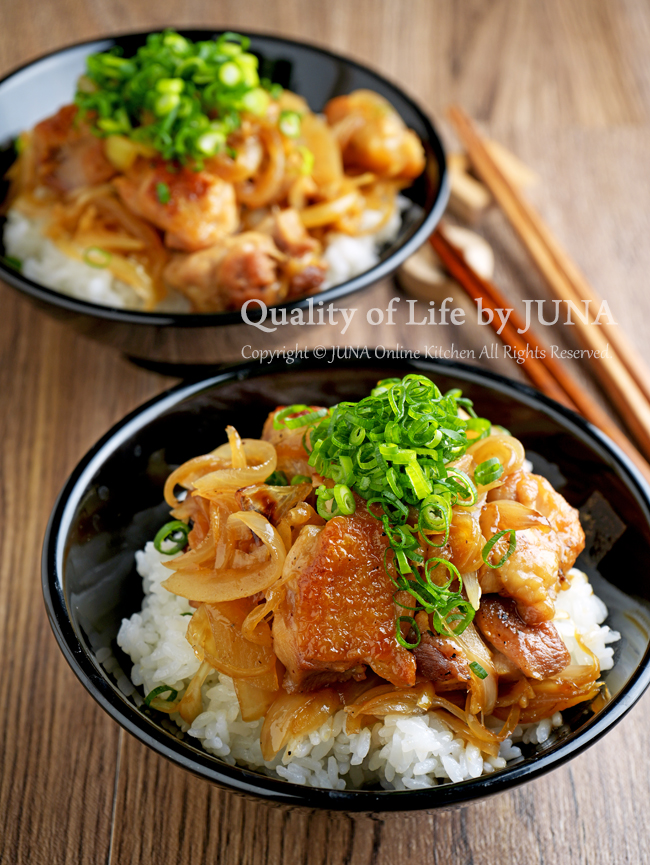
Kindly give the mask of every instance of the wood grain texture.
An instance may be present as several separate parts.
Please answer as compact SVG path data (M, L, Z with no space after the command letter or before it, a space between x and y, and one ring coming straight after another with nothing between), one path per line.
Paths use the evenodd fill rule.
M0 861L9 865L79 865L186 862L387 865L411 859L452 865L488 862L606 864L650 862L646 807L650 778L649 694L605 739L566 766L518 790L456 812L386 820L281 811L219 791L177 769L122 732L84 692L57 649L46 620L40 592L40 547L49 511L64 480L88 447L124 414L172 382L129 365L114 352L74 334L35 310L8 287L0 286L0 655L6 663L0 686ZM119 31L196 24L276 32L322 44L372 65L402 84L438 120L450 144L454 140L442 117L446 104L459 101L491 136L509 147L542 176L530 197L645 357L649 357L650 185L646 159L650 148L650 7L642 0L369 0L314 2L303 0L194 0L187 2L131 0L3 0L0 34L0 75L38 55L78 40ZM354 299L359 313L340 344L474 348L478 364L481 347L496 343L487 327L409 327L404 296L388 280ZM548 295L502 215L493 209L480 227L497 254L496 282L512 303ZM365 325L366 310L383 307L396 295L401 297L393 327ZM500 358L486 363L493 370L520 376L513 362ZM602 402L584 362L570 367ZM572 346L568 327L548 331L547 340Z

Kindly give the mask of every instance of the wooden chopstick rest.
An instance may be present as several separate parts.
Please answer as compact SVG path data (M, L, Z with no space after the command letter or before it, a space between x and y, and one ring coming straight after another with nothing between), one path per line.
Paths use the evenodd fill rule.
M450 197L448 208L451 213L462 221L473 224L479 221L486 211L495 202L489 189L474 172L469 156L463 152L451 152L447 158L450 182ZM486 145L493 159L512 184L519 188L526 188L538 182L539 176L505 147L496 141L487 140Z
M438 256L429 243L425 244L401 266L397 274L398 282L406 293L426 303L433 302L440 304L446 297L452 297L454 307L459 307L465 310L467 319L471 320L476 314L476 307L467 294L449 274ZM461 250L473 269L485 279L490 279L494 271L494 255L492 249L485 239L469 229L445 224L442 228L452 243Z

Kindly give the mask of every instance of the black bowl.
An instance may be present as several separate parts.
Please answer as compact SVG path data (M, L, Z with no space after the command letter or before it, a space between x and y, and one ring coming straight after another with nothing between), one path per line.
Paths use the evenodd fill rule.
M50 519L43 550L43 589L50 621L59 645L78 678L106 711L133 735L173 762L218 785L279 804L360 812L405 811L453 807L502 791L539 776L579 753L610 729L640 697L650 680L650 583L645 576L650 558L650 489L624 454L604 435L575 414L528 387L493 374L452 362L338 361L335 366L312 356L295 363L280 361L263 371L259 365L243 365L199 383L177 387L144 405L115 426L80 462L62 491ZM415 371L431 375L443 391L457 386L474 401L477 411L508 427L523 442L536 470L547 476L575 507L581 507L589 541L578 565L588 573L595 590L609 607L609 624L623 635L616 647L615 667L604 676L613 698L598 715L580 707L565 714L566 725L552 741L529 747L525 760L489 776L426 790L403 792L361 791L336 792L304 787L227 765L160 725L160 717L146 715L122 694L95 658L100 648L110 647L128 675L130 663L114 643L120 620L141 608L141 581L134 568L134 552L151 539L168 514L161 490L170 468L217 445L227 423L234 423L243 436L258 437L267 412L279 404L305 403L327 405L364 396L378 379ZM626 527L617 541L616 518Z
M375 72L355 62L318 47L273 36L250 34L252 51L260 57L261 68L279 82L304 96L313 110L319 111L330 98L361 88L374 90L389 100L410 128L414 129L426 148L426 171L403 193L411 202L404 214L398 239L384 248L377 266L352 279L319 293L314 300L327 304L366 287L389 275L426 240L442 215L449 193L443 147L433 125L419 107L399 88ZM275 334L267 334L243 323L239 312L200 314L176 314L120 310L68 297L28 279L0 259L0 277L50 313L69 322L77 331L115 346L128 355L157 362L186 363L212 363L241 358L241 346L273 348L295 339L287 325L279 327ZM12 142L16 136L73 99L76 79L83 72L86 55L120 45L128 56L146 41L146 32L81 43L43 57L6 76L0 84L0 180L16 157ZM192 40L215 38L218 32L211 29L179 31ZM308 298L280 305L288 310L307 307ZM4 252L0 219L0 256ZM6 191L0 191L0 201L6 196Z

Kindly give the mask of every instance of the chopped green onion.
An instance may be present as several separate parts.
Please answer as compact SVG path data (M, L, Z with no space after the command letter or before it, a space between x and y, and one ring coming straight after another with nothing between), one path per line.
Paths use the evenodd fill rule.
M241 113L247 112L264 117L272 99L277 100L283 88L266 80L260 83L257 58L247 51L251 41L235 33L223 33L215 39L193 42L168 29L151 35L131 58L122 57L120 48L89 55L86 60L86 71L78 83L75 101L81 115L99 137L117 133L152 147L167 161L193 162L196 168L201 168L206 157L224 151L229 133L241 126ZM214 122L226 124L228 128L217 134L212 128Z
M98 247L88 247L84 252L83 259L87 264L95 268L100 269L106 268L112 257L111 253Z
M303 145L300 145L297 149L302 158L302 164L300 170L301 174L307 176L311 175L313 171L315 160L314 154L310 149Z
M502 567L516 549L516 531L512 529L505 529L494 535L484 546L481 553L484 563L489 567L495 569ZM508 549L500 561L496 564L492 564L489 560L488 556L499 539L510 534L510 541Z
M171 196L169 186L163 182L159 182L156 186L156 195L158 200L161 204L165 205L170 202Z
M267 111L270 101L270 97L267 91L258 87L247 92L241 99L241 108L257 116L263 116Z
M409 650L417 647L421 640L421 635L420 630L415 620L412 616L399 616L397 620L396 631L396 636L398 643ZM407 622L416 633L415 642L411 643L406 640L402 635L400 626L402 622Z
M161 93L166 93L179 94L183 92L184 86L184 81L180 78L161 78L156 83L156 89Z
M219 81L227 87L235 87L242 80L242 72L239 65L235 62L231 61L223 64L220 68L218 74Z
M278 126L283 135L290 138L295 138L299 136L301 129L301 117L296 111L282 111L279 118Z
M288 478L284 472L276 470L270 475L266 478L265 483L269 485L276 486L288 486L289 484Z
M481 680L486 678L488 674L486 670L476 661L472 661L469 665L471 671Z
M164 525L157 533L154 539L154 546L157 551L166 555L174 555L182 551L187 544L187 539L191 528L185 523L181 521L175 520ZM169 544L173 544L172 548L163 549L163 544Z
M477 485L485 486L497 480L502 476L504 469L497 457L493 457L477 465L474 474L474 480Z
M180 614L183 616L192 616L193 614L193 612L189 611L187 611Z
M343 484L337 484L333 489L335 501L341 514L346 515L351 515L355 513L356 505L353 494L348 486Z
M311 477L303 474L296 474L291 478L290 485L298 485L308 483L312 483Z
M165 685L162 685L155 688L147 694L144 700L145 705L150 706L153 700L165 692L169 692L170 696L164 700L167 702L173 702L178 695L177 691L170 687Z
M461 633L474 616L472 605L461 595L462 582L457 572L451 571L445 587L438 586L430 579L432 567L438 567L440 560L425 562L421 546L442 547L447 543L455 505L469 507L477 502L477 490L470 476L448 465L462 455L472 441L467 435L468 429L485 435L491 428L489 421L476 417L471 403L457 389L443 395L431 380L422 375L410 374L402 379L394 378L380 381L369 396L356 403L343 401L319 418L310 415L309 406L293 405L276 414L273 427L280 429L291 424L309 426L309 465L317 472L365 499L368 513L382 521L389 544L384 559L384 567L397 588L408 592L417 602L416 609L425 609L432 617L433 625L439 633ZM316 489L318 513L326 520L343 513L333 491L323 486ZM416 526L408 517L414 510L418 516ZM459 416L461 406L470 415L469 419ZM452 580L458 580L458 591L451 589ZM431 534L441 536L437 542L430 538ZM340 493L339 497L345 503L347 497Z
M306 426L310 426L328 414L328 410L324 409L312 410L309 406L302 404L294 404L283 409L275 415L273 423L274 429L278 430L284 428L294 429Z
M20 271L22 270L23 263L20 259L10 256L2 256L1 259L4 264L9 267L15 270Z

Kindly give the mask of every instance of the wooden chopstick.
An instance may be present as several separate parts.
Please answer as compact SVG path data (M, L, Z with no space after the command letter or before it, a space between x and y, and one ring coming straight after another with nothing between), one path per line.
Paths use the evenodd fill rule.
M557 299L578 302L582 299L590 299L596 302L596 315L601 303L569 257L561 248L541 218L501 172L469 118L460 108L453 106L449 111L449 116L468 153L474 167L510 220ZM616 406L622 419L636 438L645 456L650 458L650 373L640 357L614 330L612 326L591 324L595 315L593 310L588 324L575 317L575 330L585 348L604 353L601 357L592 357L591 369L598 378L610 399Z
M634 462L649 482L650 480L650 466L618 427L564 367L561 363L551 356L550 348L530 330L526 334L526 344L516 330L525 327L522 318L513 310L503 331L498 334L500 323L495 313L490 324L501 340L515 350L524 352L522 367L533 383L550 397L579 412L588 420L608 435ZM430 243L448 271L474 301L481 299L483 308L492 310L509 308L506 300L495 285L479 276L466 261L462 252L444 237L444 226L435 230L430 239ZM527 349L532 349L532 357Z

